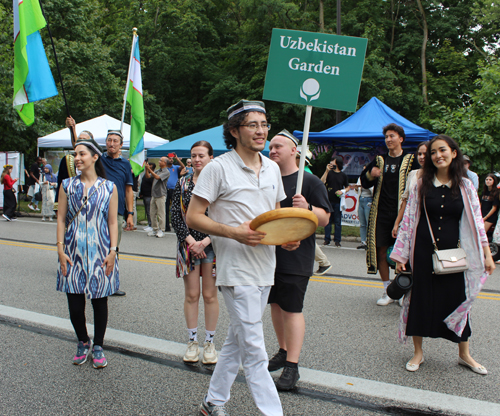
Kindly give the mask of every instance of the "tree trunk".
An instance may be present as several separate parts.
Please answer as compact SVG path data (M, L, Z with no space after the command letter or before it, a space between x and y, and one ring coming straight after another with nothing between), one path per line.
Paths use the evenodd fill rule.
M324 31L324 0L320 0L319 3L319 18L320 32L323 33Z
M428 39L428 28L425 13L422 4L421 0L417 0L418 7L422 17L423 35L423 39L421 51L421 56L422 78L422 93L424 104L429 105L427 94L427 86L426 63L426 47Z

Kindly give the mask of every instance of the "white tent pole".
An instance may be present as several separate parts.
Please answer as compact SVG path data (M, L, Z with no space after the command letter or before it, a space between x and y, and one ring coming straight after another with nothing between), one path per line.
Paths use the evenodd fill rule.
M136 42L137 32L137 28L133 27L133 37L131 51L128 70L126 83L126 87L123 100L123 106L121 119L120 132L122 132L123 128L125 114L126 108L126 102L128 91L130 77L130 73L133 56L135 44Z
M306 105L306 110L303 133L301 152L297 182L296 189L296 194L301 194L304 173L305 161L308 148L308 140L310 125L312 110L312 106Z

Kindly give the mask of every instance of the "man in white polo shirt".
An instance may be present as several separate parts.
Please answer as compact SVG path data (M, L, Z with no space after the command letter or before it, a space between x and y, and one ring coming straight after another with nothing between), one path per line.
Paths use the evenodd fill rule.
M204 168L199 177L187 213L187 222L189 227L210 235L217 258L217 285L221 290L231 319L227 338L221 350L210 384L208 392L200 408L202 415L228 415L224 404L229 400L231 387L236 377L241 362L245 372L246 380L258 408L263 415L279 416L283 414L277 390L267 369L268 359L264 343L262 317L267 302L270 289L274 282L275 256L275 247L258 244L265 234L250 229L249 224L254 218L263 213L280 207L280 201L286 198L278 165L259 153L264 149L270 126L267 121L264 102L242 100L228 109L228 122L224 124L224 137L227 148L233 150L216 158ZM291 250L296 249L300 243L288 243L282 247ZM208 217L204 214L208 207Z

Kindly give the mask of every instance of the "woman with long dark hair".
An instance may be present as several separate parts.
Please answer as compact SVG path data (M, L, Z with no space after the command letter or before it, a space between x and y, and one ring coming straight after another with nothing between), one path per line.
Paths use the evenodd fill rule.
M399 232L391 257L397 263L396 272L406 269L405 265L409 261L412 270L414 283L411 292L405 297L399 327L399 339L405 343L408 336L413 337L414 357L405 365L408 371L417 371L424 360L422 345L423 337L444 338L458 344L459 355L458 363L479 374L487 374L486 368L475 361L470 355L469 342L471 331L469 320L471 305L483 286L487 277L495 268L484 229L479 200L473 184L467 177L464 167L462 153L454 140L445 135L438 135L430 141L420 179L411 191ZM466 252L469 268L466 272L434 275L432 259L434 250L431 229L438 251L462 247Z
M186 214L192 194L199 175L203 169L213 158L213 148L207 141L197 141L191 148L191 157L194 171L178 180L174 192L172 206L172 224L178 237L178 248L176 273L178 278L183 278L185 290L184 312L188 331L188 345L183 361L188 362L198 362L200 352L197 338L198 328L198 306L201 292L203 296L205 313L205 338L202 361L203 364L215 364L217 360L217 354L214 344L214 338L219 312L219 307L217 295L216 280L212 272L215 255L211 242L210 236L189 228L186 223Z
M13 169L13 165L7 164L3 166L3 170L1 175L0 182L4 187L3 192L3 217L8 221L13 221L17 220L16 215L15 217L16 199L14 185L18 179L12 179L10 175Z
M500 203L499 196L499 192L497 188L498 179L494 173L491 173L486 176L481 199L481 211L484 222L485 231L488 232L491 227L495 227L497 221L498 215L498 207Z
M77 352L73 360L74 365L82 365L92 350L93 368L106 368L107 362L103 352L103 344L108 318L108 297L119 289L119 275L117 258L118 224L117 220L118 200L117 187L111 182L106 180L103 166L100 159L102 151L98 144L92 138L78 139L76 144L74 161L76 169L80 171L80 175L63 180L59 193L59 211L57 219L57 247L59 259L59 267L57 275L57 289L67 294L70 317L78 339ZM93 346L86 329L85 308L85 298L91 299L94 312L94 335Z

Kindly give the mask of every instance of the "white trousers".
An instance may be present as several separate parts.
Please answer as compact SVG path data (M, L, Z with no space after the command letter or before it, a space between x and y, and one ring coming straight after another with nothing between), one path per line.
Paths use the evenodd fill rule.
M327 267L331 265L327 257L323 252L317 243L315 245L315 262L316 260L319 264L319 266Z
M247 384L258 408L263 415L270 416L282 416L283 412L277 390L268 369L268 356L265 349L262 318L268 299L270 287L246 286L237 286L233 287L221 286L222 291L230 319L228 335L219 355L218 361L212 376L206 400L216 405L222 405L229 401L231 387L237 375L241 362L244 369Z

